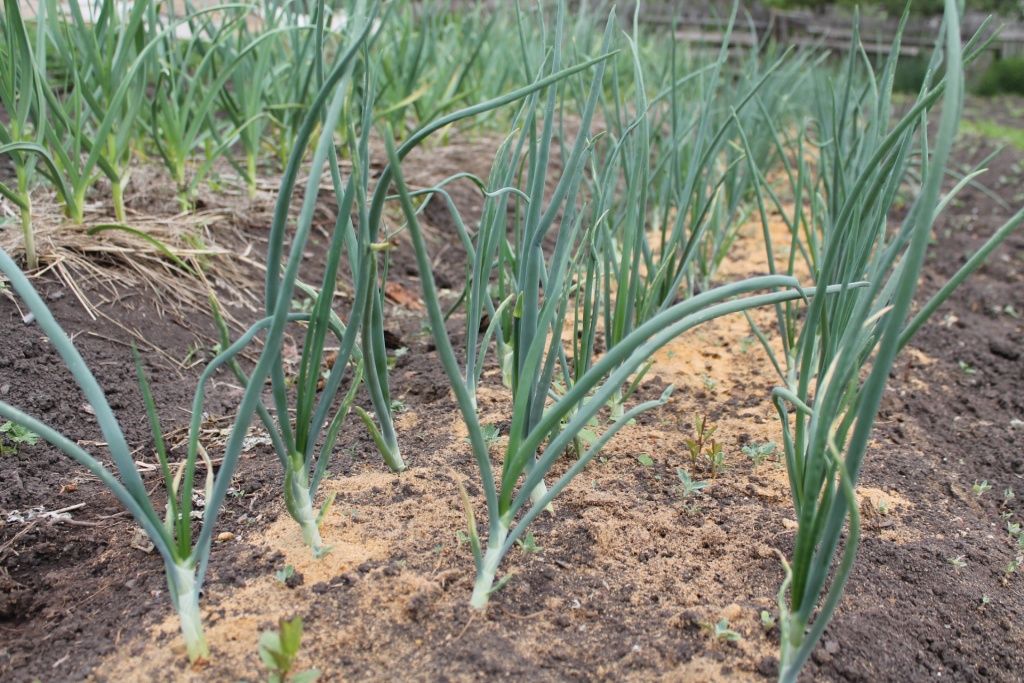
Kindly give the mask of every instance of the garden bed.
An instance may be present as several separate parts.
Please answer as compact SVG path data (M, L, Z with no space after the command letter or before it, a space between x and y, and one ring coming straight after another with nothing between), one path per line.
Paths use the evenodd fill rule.
M395 419L409 470L389 474L361 423L351 418L342 432L325 488L338 494L323 533L333 552L314 561L282 506L280 464L258 439L244 454L218 527L203 607L214 659L196 670L186 664L159 557L138 537L135 524L99 483L44 443L0 457L0 678L7 680L262 680L256 640L280 618L301 615L306 625L299 668L318 667L328 680L604 679L757 680L777 676L778 629L761 623L762 609L774 613L783 571L779 553L790 557L795 526L784 466L772 457L756 465L742 453L743 446L779 440L779 421L767 397L777 380L742 316L729 317L697 329L661 351L639 392L654 399L668 383L680 383L672 401L623 430L555 502L554 517L539 517L531 541L511 552L503 570L515 574L482 615L467 606L474 579L472 555L458 535L465 525L457 483L480 501L466 433L423 321L411 250L402 242L391 269L400 290L385 318L392 348L406 347L391 375L393 394L405 407ZM1024 667L1024 581L1003 571L1014 555L1000 512L1024 512L1024 322L1024 235L1012 236L924 327L894 367L859 486L864 531L859 556L839 609L803 675L808 680L1016 680ZM166 427L184 427L198 366L213 342L214 328L203 309L171 311L143 288L111 292L96 282L80 287L103 315L94 319L51 273L35 281L112 400L138 461L156 464L129 354L134 332L163 351L144 355ZM0 297L0 393L79 440L101 439L83 400L56 357L9 297ZM990 196L968 188L938 225L918 299L928 296L1010 214ZM726 468L719 474L697 469L704 491L684 497L675 469L689 464L685 446L695 415L707 415L726 451ZM220 218L225 250L262 249L266 226L241 200ZM425 154L405 171L407 178L444 176L486 156L455 141L441 154ZM224 377L213 390L204 437L214 458L241 389ZM758 229L751 225L722 269L721 278L765 273ZM482 418L507 433L508 406L494 366L479 393ZM987 176L1016 178L993 191L1014 204L1022 153L1005 150ZM435 260L439 284L453 286L465 277L456 247ZM427 216L436 249L457 242L445 211ZM66 510L71 519L15 519L35 509ZM742 639L716 638L712 627L723 618ZM981 159L988 144L980 139L962 154ZM240 305L231 311L243 321L255 315ZM161 478L155 467L145 480L155 487ZM973 488L984 481L992 488L979 496Z

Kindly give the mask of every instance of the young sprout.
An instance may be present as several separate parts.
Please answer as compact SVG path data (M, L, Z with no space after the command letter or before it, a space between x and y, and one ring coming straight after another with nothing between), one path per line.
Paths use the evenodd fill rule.
M300 615L288 620L281 618L277 631L266 631L261 634L259 641L259 655L264 664L271 672L268 679L269 683L314 683L320 676L319 670L312 669L292 674L300 647L303 631L303 621Z
M713 633L716 640L723 642L737 642L742 640L742 635L729 627L729 621L725 617L714 624L713 629Z
M957 569L961 569L967 567L967 561L964 555L958 555L946 559L951 565Z
M523 538L517 541L517 543L522 550L526 553L538 553L543 549L537 545L533 532L527 532Z
M294 566L290 564L275 572L275 578L282 583L286 583L294 576L295 572Z
M992 485L987 482L987 480L983 480L977 481L972 485L972 490L973 494L977 497L981 497L985 493L992 489Z
M696 470L700 458L704 453L707 446L712 443L717 427L709 425L706 415L697 415L694 420L694 436L685 440L686 445L689 453L691 469Z
M776 453L777 444L773 442L766 442L760 444L752 443L742 446L741 450L752 462L755 466L759 466L767 459Z
M17 454L19 445L33 445L37 444L39 440L39 436L20 424L10 421L6 421L0 425L0 455L9 454ZM4 446L5 442L9 442L10 446Z
M484 440L488 447L492 446L500 439L500 430L497 424L485 424L481 426L481 433ZM464 439L466 443L471 443L471 439L467 437Z
M22 19L19 1L4 0L3 10L0 14L0 102L0 159L9 159L14 168L14 183L0 182L0 198L7 200L16 207L20 215L26 266L30 271L39 267L36 249L31 194L36 185L38 161L43 163L43 172L58 191L69 208L73 199L51 154L43 145L49 130L46 95L47 86L43 72L46 63L45 10L41 7L35 35L30 39L27 22Z
M725 454L721 444L712 439L708 445L707 450L707 457L710 463L712 479L716 479L721 472L725 470Z
M682 468L676 468L677 476L682 485L682 497L685 499L695 494L698 494L710 484L706 481L697 481L693 480L688 472Z
M976 373L978 370L965 361L961 360L958 360L958 365L961 371L965 374L971 375Z

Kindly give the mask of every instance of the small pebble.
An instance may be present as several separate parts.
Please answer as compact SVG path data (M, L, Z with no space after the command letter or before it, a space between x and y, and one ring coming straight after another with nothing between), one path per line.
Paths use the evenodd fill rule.
M218 542L225 542L229 541L234 540L235 536L232 532L225 531L218 534L217 539Z

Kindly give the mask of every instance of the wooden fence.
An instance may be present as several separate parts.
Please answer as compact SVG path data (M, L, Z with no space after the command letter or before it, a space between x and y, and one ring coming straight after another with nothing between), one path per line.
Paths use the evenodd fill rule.
M753 46L768 36L783 45L812 46L845 52L851 47L853 19L851 13L840 10L821 12L771 9L756 3L748 3L743 6L730 40L731 46L741 49ZM640 18L642 22L669 27L674 26L679 40L695 44L720 45L724 38L731 5L719 2L687 3L685 10L679 7L682 3L663 0L649 0L640 3ZM986 14L968 11L960 24L965 39L984 27L986 37L992 37L991 49L996 56L1024 53L1024 24L996 17L985 26ZM860 36L866 52L883 55L888 54L899 20L881 15L866 15L860 19ZM941 17L912 17L908 23L901 43L901 54L911 56L927 54L934 45L941 21ZM623 17L632 17L638 3L632 2L621 8Z

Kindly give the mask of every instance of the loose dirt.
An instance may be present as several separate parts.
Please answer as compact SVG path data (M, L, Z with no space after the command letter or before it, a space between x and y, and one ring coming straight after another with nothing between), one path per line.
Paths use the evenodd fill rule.
M199 670L185 665L159 558L132 547L134 525L97 483L43 444L0 458L0 678L6 680L205 681L266 679L256 651L259 634L281 618L302 615L306 626L299 668L318 667L328 680L726 680L766 680L777 672L777 629L762 626L760 612L774 612L782 571L778 553L790 553L795 526L783 464L772 458L756 466L740 451L748 443L780 442L778 419L767 398L778 380L742 317L728 317L683 337L660 351L637 396L654 399L669 382L678 387L670 403L623 430L532 527L536 548L516 548L502 568L513 576L484 615L469 612L473 558L458 534L465 524L456 484L465 484L483 520L482 498L465 432L429 339L421 329L421 313L396 304L387 330L409 350L394 367L393 391L406 407L397 425L410 470L388 474L361 426L351 420L342 435L323 491L337 494L323 533L335 550L322 561L312 560L280 502L280 465L264 446L245 453L219 529L232 537L215 545L203 607L214 660ZM1024 511L1024 425L1022 322L1005 308L1020 312L1024 237L1014 236L924 329L893 371L859 489L866 522L860 554L843 602L805 674L806 680L911 681L933 679L1013 681L1024 668L1024 578L1002 574L1013 553L999 513ZM88 316L51 276L37 282L111 397L141 462L154 462L127 348L132 328L157 341L166 355L146 355L155 393L169 426L183 426L198 368L179 360L208 354L211 326L200 312L182 322L128 291L99 307L122 326ZM100 438L76 390L35 328L24 324L15 303L0 296L0 393L86 443ZM1001 220L1005 212L973 189L940 228L921 288L929 294ZM724 472L690 464L685 446L695 415L707 415L727 453ZM743 229L735 258L723 267L722 279L767 272L756 229ZM480 397L481 411L507 434L509 400L495 368L488 369ZM210 440L215 444L239 390L224 377L210 394ZM14 510L55 510L83 503L68 522L6 522ZM393 272L406 291L417 292L413 262L400 243ZM464 277L455 253L436 262L436 275L452 285ZM429 216L437 244L456 241L446 211ZM701 494L683 497L676 469L710 482ZM723 617L743 638L735 643L716 640L710 627ZM240 217L234 225L258 244L261 229ZM979 498L970 488L985 479L993 489ZM275 574L290 564L293 578L281 582ZM758 312L758 323L771 330L769 314ZM1007 486L1019 493L1004 504Z

